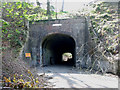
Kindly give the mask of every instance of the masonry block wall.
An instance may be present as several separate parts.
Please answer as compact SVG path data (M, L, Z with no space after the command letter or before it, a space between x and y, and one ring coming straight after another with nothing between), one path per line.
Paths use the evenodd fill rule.
M84 56L87 49L87 48L85 45L88 39L85 38L88 38L88 29L87 22L84 16L79 18L75 19L69 19L51 20L43 20L33 23L35 24L30 23L30 27L29 28L30 32L29 34L29 38L25 46L23 54L26 53L31 53L32 58L26 58L24 55L24 59L31 65L35 65L37 64L44 65L44 64L48 65L52 62L49 60L54 59L52 60L56 59L56 58L58 59L62 57L59 57L57 58L57 54L60 54L66 51L72 52L74 57L74 61L71 63L74 63L74 66L80 67L78 66L82 65L80 66L85 66L85 64L86 60ZM52 63L54 63L53 61ZM59 47L56 47L57 46Z

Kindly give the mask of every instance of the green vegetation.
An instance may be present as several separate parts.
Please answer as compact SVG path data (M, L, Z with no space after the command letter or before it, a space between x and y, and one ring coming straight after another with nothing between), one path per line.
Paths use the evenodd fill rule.
M64 53L63 55L67 57L72 57L72 54L70 53Z
M6 41L8 43L8 47L23 47L21 46L25 43L27 35L27 34L28 29L27 31L28 24L27 26L28 22L26 21L29 21L36 20L36 19L39 15L38 16L38 12L42 12L40 13L39 13L43 18L45 14L45 10L44 10L39 7L33 7L33 5L29 3L23 2L12 2L6 3L8 2L3 2L2 9L3 7L2 11L3 9L2 15L2 19L0 20L2 23L2 35L3 45ZM40 17L39 18L40 20Z
M91 14L90 12L91 25L92 23L91 29L90 27L91 34L94 39L95 42L100 45L99 48L102 47L103 49L102 53L103 51L107 52L110 52L112 54L116 54L118 53L118 49L116 48L118 48L119 38L120 36L118 32L119 32L118 25L118 4L114 2L115 3L111 2L113 3L107 2L101 2L97 4L95 4L93 5L94 9L92 12ZM97 39L95 38L94 37L97 37Z

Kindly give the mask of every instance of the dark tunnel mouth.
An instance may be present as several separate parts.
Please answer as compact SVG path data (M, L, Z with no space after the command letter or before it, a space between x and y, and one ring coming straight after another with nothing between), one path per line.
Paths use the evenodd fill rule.
M54 34L47 36L43 42L42 45L42 49L43 55L42 59L43 65L64 65L71 66L75 66L76 59L75 55L76 57L75 48L75 41L71 36L62 34ZM62 60L62 54L65 53L68 52L72 54L72 58L65 62Z

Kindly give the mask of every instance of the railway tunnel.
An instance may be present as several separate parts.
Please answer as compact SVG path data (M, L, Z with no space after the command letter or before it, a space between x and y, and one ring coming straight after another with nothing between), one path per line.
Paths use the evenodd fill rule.
M73 38L71 36L63 34L53 34L48 36L44 39L44 40L42 44L42 49L43 55L42 59L43 65L64 65L71 66L75 66L76 59L75 55L76 57L75 48L75 42ZM72 57L73 58L71 58L66 61L62 60L64 59L62 58L64 53L71 53Z

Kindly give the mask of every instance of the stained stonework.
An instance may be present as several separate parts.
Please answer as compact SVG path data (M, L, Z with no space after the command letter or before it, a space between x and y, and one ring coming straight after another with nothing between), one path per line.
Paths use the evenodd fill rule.
M88 39L88 29L87 22L84 16L79 18L75 19L69 19L51 20L44 20L36 22L33 24L31 23L29 28L30 32L29 35L29 39L26 45L23 53L27 53L27 52L31 53L32 57L31 56L32 64L31 61L27 60L30 65L34 65L38 64L43 65L48 65L52 63L56 63L60 61L61 60L56 61L53 59L61 59L63 53L67 52L71 52L73 55L73 59L75 59L70 62L73 66L77 66L77 67L81 65L82 67L86 66L85 64L86 60L84 54L84 53L88 51L85 50L88 50L86 46L84 45L87 41L86 36Z

